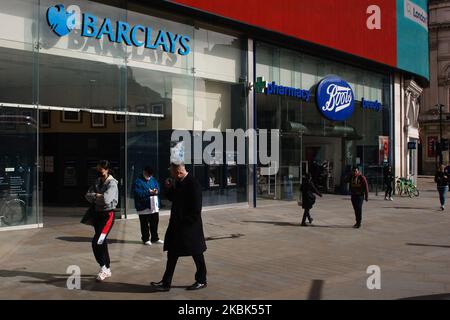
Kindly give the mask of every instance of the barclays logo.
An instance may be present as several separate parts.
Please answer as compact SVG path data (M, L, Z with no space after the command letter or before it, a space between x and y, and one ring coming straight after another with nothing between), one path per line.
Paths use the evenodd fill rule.
M354 108L354 100L355 102L353 91L349 84L338 76L331 75L325 78L318 84L316 98L319 110L324 117L332 121L345 121L353 114Z
M189 45L190 37L186 35L178 34L163 30L154 30L147 26L137 25L131 26L128 22L122 21L114 21L108 18L101 18L87 12L85 13L67 12L62 4L54 6L47 9L47 21L49 26L58 36L62 37L67 35L76 28L77 20L81 21L81 36L87 38L94 38L99 40L106 36L112 43L123 43L127 46L137 47L143 47L147 49L160 50L173 54L177 53L178 55L185 56L189 54L191 50Z
M67 13L64 6L60 4L53 7L50 7L47 11L47 21L50 27L56 34L60 36L64 36L70 33L75 27L76 21L75 12Z

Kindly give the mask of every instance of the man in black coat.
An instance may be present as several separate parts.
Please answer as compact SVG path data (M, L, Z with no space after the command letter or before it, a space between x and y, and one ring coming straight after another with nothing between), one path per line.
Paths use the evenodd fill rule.
M164 244L164 251L167 251L167 266L162 281L158 282L152 282L151 284L157 291L169 291L171 286L174 271L179 257L186 256L192 256L194 260L197 270L195 277L196 282L186 290L197 290L207 287L206 274L207 272L203 253L207 250L204 234L201 215L202 205L202 192L200 184L191 174L186 171L184 164L172 164L170 169L172 177L174 181L167 179L165 184L166 192L168 198L172 203L171 213L168 227L166 232Z

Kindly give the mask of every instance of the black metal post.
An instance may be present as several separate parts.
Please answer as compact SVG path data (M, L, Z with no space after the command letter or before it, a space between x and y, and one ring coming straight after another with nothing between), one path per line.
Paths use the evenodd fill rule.
M443 155L442 151L443 147L443 140L442 123L442 109L444 105L440 104L439 105L439 121L440 131L440 135L439 142L440 140L439 157L439 165L442 165L443 163Z

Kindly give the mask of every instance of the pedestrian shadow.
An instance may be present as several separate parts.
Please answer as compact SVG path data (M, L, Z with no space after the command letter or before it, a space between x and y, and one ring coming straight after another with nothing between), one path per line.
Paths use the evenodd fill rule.
M270 221L243 221L241 222L248 223L252 223L267 224L271 224L277 226L293 226L297 227L301 225L301 223L284 222Z
M403 206L386 206L381 208L388 209L406 210L428 210L430 209L425 207L421 207Z
M301 223L286 222L268 221L243 221L241 222L248 223L254 223L267 224L271 224L277 226L291 226L300 227ZM308 225L308 227L315 228L339 228L346 229L353 228L353 226L348 226L330 225Z
M450 249L450 245L440 245L428 244L412 243L406 243L406 245L413 246L428 247L445 248Z
M124 293L155 293L160 292L149 284L147 285L126 283L105 281L103 282L95 282L95 276L88 275L90 276L80 276L80 290L84 291L101 292ZM59 288L67 289L67 281L70 274L55 274L17 270L0 270L0 278L13 278L17 277L32 278L35 280L21 280L20 283L29 284L39 284L50 285ZM172 288L177 288L184 289L189 286L172 286ZM73 284L73 281L69 282Z
M91 237L85 237L75 236L71 237L67 236L56 237L57 241L58 240L70 242L85 243L83 242L89 243L93 242ZM141 244L142 246L142 241L125 240L113 239L109 239L108 237L108 243L111 244Z
M351 225L346 226L342 225L309 225L309 227L316 228L328 228L345 229L353 229L353 226Z
M323 287L324 281L322 280L313 280L308 296L307 300L321 300L322 296Z
M397 300L450 300L450 293L445 293L444 294L440 294L428 295L411 297L403 298Z

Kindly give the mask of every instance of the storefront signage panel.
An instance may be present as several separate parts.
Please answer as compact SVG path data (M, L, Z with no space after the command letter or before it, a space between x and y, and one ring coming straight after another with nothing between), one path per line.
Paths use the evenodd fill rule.
M337 76L328 76L321 80L317 88L317 93L316 100L317 106L322 115L328 119L334 121L343 121L348 119L353 114L355 99L353 91L350 85L344 80ZM285 96L297 98L309 103L311 96L311 92L307 90L279 85L274 81L269 83L264 80L264 77L258 77L254 86L256 93L260 94ZM382 111L382 103L377 100L373 101L361 98L361 108L378 112Z
M277 85L275 81L269 83L265 82L263 77L258 77L255 85L255 89L257 93L264 93L268 95L275 95L293 97L309 102L311 94L310 90L307 90L279 85Z
M152 38L152 28L146 26L138 25L131 26L129 23L122 21L114 21L108 18L101 18L87 12L81 13L82 30L81 37L100 39L107 36L110 42L123 43L129 46L140 47L144 47L148 49L159 50L183 56L190 54L190 36L177 34L158 29L156 37ZM75 11L67 12L63 4L59 4L48 8L46 17L48 25L58 36L62 37L67 35L75 28L77 19Z
M337 76L328 76L321 80L317 88L316 101L317 99L317 106L322 115L326 118L333 121L344 121L351 117L353 113L355 100L353 91L350 85L344 80Z

